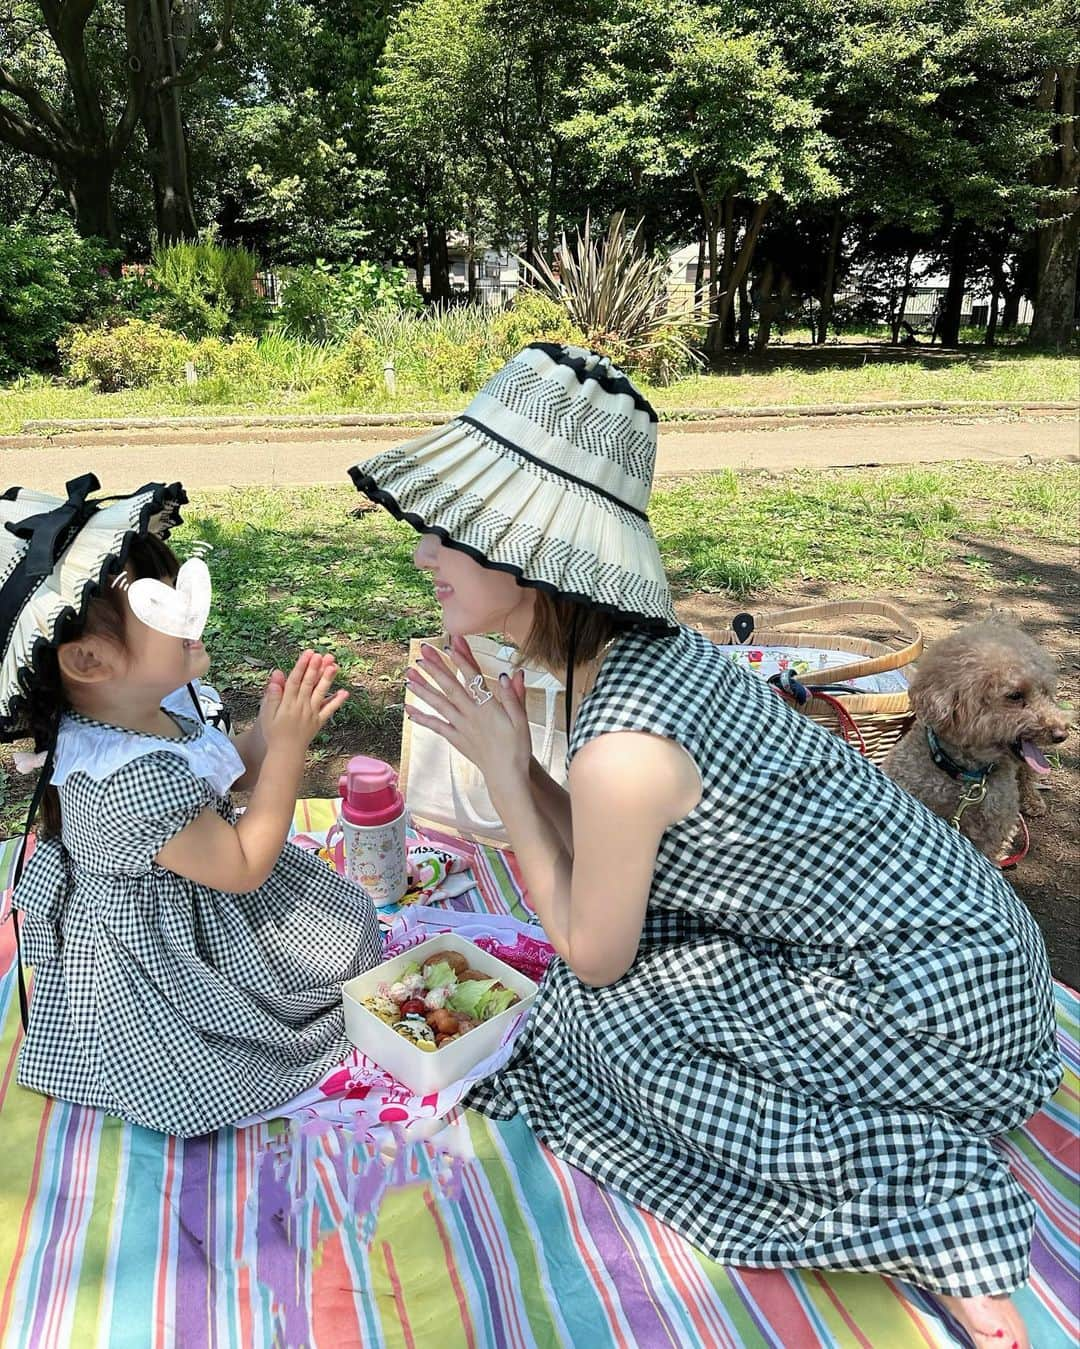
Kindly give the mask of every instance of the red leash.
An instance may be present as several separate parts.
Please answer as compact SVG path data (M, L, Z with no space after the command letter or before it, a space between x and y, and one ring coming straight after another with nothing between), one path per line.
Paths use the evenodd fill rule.
M854 741L863 756L867 753L865 741L856 723L839 698L812 687L804 686L791 679L792 688L785 687L770 680L770 684L780 696L787 699L798 706L809 699L818 699L826 703L833 709L838 721L841 735L846 743Z
M1003 870L1007 869L1026 857L1030 847L1030 834L1025 819L1021 813L1018 817L1023 839L1020 849L998 863L999 868Z

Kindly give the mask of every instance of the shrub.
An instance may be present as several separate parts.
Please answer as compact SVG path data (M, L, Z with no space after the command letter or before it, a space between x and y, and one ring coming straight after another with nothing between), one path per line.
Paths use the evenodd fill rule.
M694 325L693 315L671 305L669 258L645 251L643 219L632 231L627 228L624 213L615 214L604 240L594 239L589 217L572 246L564 236L556 254L557 267L550 267L542 260L524 264L526 276L544 293L561 304L574 324L589 337L587 344L629 367L652 360L649 350L661 345L668 354L661 365L676 359L687 369L696 362L690 340Z
M116 327L73 328L59 343L67 376L76 383L92 383L102 392L184 380L186 363L194 359L194 347L183 336L143 320L133 319Z
M272 328L258 338L257 350L263 379L271 387L310 390L332 382L337 354L334 348L324 344L290 338L277 328Z
M357 401L366 401L376 397L383 388L383 371L384 359L377 344L369 334L361 328L353 331L342 346L330 366L331 382L338 391Z
M160 319L164 325L194 340L207 336L225 337L240 333L258 333L269 321L269 306L254 288L260 263L253 253L238 247L223 247L209 242L169 244L156 248L149 272L149 280L160 294Z
M148 277L146 268L139 266L123 267L115 292L115 308L117 320L122 321L132 317L152 322L161 317L163 298L161 292Z
M283 286L280 310L281 323L286 333L293 337L317 341L341 341L359 325L364 315L375 310L413 310L421 308L422 300L401 266L383 267L369 261L333 267L320 258L313 266L298 267L289 273Z
M482 336L474 335L462 341L457 341L447 333L434 326L421 340L418 355L425 373L422 383L434 391L442 393L470 393L475 391L494 370L489 346Z
M704 340L702 331L683 327L677 330L662 328L655 331L648 343L626 352L622 366L627 372L641 378L654 386L667 386L700 370L704 363L695 350Z
M495 315L491 322L492 336L501 353L508 359L530 343L538 341L565 343L582 346L588 345L584 333L574 325L562 304L534 289L523 289L516 295L510 308Z
M503 362L503 355L494 339L490 315L482 309L466 306L434 307L414 323L405 343L397 352L395 362L400 382L402 378L422 393L428 391L450 394L474 392Z
M268 371L260 357L259 344L255 338L247 335L241 335L227 341L214 337L203 338L193 346L191 358L200 381L209 380L224 386L244 386L262 390L271 386L273 380L267 379Z
M69 225L57 226L47 233L36 233L19 224L0 231L0 377L7 377L20 370L46 366L56 360L58 338L70 324L95 317L113 301L117 284L111 272L120 254L100 240L80 238Z

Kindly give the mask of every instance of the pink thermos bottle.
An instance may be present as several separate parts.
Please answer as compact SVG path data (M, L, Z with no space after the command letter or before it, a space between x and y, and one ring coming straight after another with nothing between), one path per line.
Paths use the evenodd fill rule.
M407 888L406 849L406 818L404 801L397 787L396 775L390 766L381 760L365 756L354 756L339 779L338 792L342 800L339 821L344 843L345 874L347 878L363 886L377 906L393 904L400 900Z

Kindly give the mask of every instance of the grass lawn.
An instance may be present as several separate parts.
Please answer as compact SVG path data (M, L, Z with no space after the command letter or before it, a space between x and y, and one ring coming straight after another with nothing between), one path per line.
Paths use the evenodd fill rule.
M662 389L645 389L661 413L721 407L940 399L981 401L1070 400L1078 396L1080 368L1076 354L1050 356L1015 348L967 350L960 352L838 346L817 347L778 347L760 361L732 360L723 373L696 376ZM403 390L395 396L381 395L360 406L325 387L223 391L220 384L160 387L101 394L87 387L73 387L35 377L0 390L0 434L16 434L26 421L62 418L283 413L388 412L460 409L469 398L466 392L437 393Z

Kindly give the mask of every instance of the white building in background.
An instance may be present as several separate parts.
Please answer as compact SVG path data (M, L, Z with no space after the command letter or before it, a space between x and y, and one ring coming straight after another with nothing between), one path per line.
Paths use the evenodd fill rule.
M929 330L933 324L934 317L944 301L948 286L948 276L943 274L929 274L913 282L902 317L917 330ZM961 326L985 327L988 321L991 299L990 286L983 284L964 292L961 308ZM1021 298L1017 321L1021 324L1030 324L1033 314L1033 304L1026 298ZM912 273L918 277L920 265L927 266L929 260L916 258ZM999 299L999 318L1003 300Z

